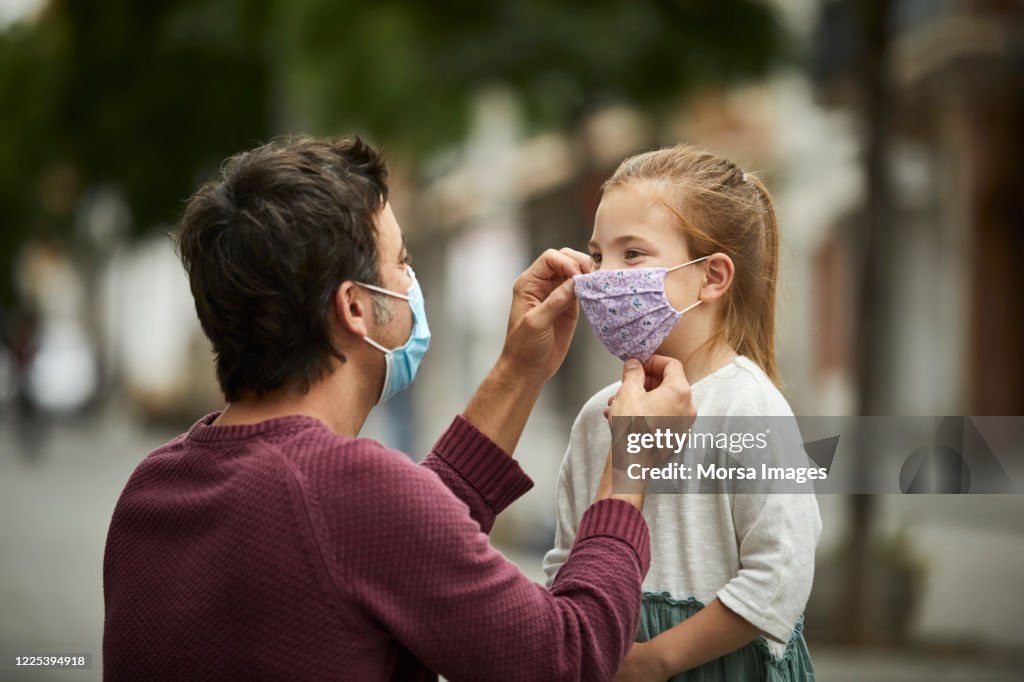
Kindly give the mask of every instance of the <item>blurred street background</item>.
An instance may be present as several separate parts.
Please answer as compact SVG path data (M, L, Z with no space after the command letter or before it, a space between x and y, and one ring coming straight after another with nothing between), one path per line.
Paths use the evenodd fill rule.
M91 672L0 671L0 679L100 679L102 622L102 555L107 525L121 487L143 456L221 405L208 345L199 328L185 276L167 237L191 192L229 155L281 134L360 135L383 148L392 167L391 198L425 292L434 339L413 388L373 412L364 433L420 458L467 400L501 350L512 281L545 247L586 248L603 179L630 153L682 141L709 148L762 175L776 201L783 244L777 347L787 398L800 415L1024 415L1024 2L1017 0L498 0L487 2L286 0L0 0L0 631L0 653L92 652ZM805 628L820 680L1024 680L1024 495L821 496L824 530ZM589 395L618 378L621 368L581 323L566 363L544 391L516 454L537 485L503 515L493 533L495 544L539 582L541 555L553 541L555 482L572 421Z

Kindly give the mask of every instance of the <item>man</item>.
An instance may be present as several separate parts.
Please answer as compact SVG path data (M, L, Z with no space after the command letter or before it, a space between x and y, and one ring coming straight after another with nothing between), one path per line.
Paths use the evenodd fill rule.
M591 269L587 256L567 249L546 252L516 281L504 350L462 415L457 416L420 465L374 441L356 437L371 407L411 383L430 336L423 305L387 195L386 167L380 154L360 141L297 140L266 145L235 157L189 201L177 240L201 323L215 350L217 377L229 404L142 460L120 497L110 526L104 564L106 677L113 680L290 679L379 680L463 679L510 680L611 679L636 633L641 582L650 561L641 495L603 495L584 515L572 552L550 590L530 581L487 542L496 515L533 484L510 456L543 385L563 361L578 316L571 276ZM678 363L649 366L651 377L633 360L612 410L614 414L683 414L687 387Z

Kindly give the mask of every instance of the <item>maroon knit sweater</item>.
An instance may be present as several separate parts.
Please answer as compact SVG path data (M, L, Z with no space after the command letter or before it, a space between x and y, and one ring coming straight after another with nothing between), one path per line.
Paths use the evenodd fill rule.
M438 672L450 680L608 680L614 675L637 631L641 584L650 560L648 531L641 513L623 501L596 502L583 516L572 552L550 590L531 581L488 543L495 516L533 485L516 462L459 415L420 465L372 440L340 437L315 418L292 416L241 426L212 426L216 412L144 459L132 475L116 506L109 531L104 562L105 626L103 648L105 677L110 680L434 680Z

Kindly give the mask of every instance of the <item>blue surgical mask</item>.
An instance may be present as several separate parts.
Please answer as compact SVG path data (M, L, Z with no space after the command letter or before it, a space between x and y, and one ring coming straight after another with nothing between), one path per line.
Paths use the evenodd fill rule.
M386 370L382 392L376 403L382 403L411 385L423 357L428 349L431 335L428 325L422 292L411 266L408 270L412 283L406 294L397 293L374 285L356 282L360 286L379 293L408 301L413 315L413 326L409 338L403 346L393 349L388 349L367 336L362 337L365 341L385 354Z

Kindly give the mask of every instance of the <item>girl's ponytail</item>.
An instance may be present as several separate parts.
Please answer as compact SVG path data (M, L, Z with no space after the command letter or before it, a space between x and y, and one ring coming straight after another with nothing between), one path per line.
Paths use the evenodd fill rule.
M782 384L777 366L775 352L775 318L780 251L778 223L773 201L766 187L760 179L750 174L744 174L744 180L755 187L758 193L763 207L763 222L762 237L764 253L763 266L763 299L756 307L756 314L745 322L750 328L749 334L744 335L747 341L745 349L736 348L737 352L750 358L759 365L772 381L778 385Z

